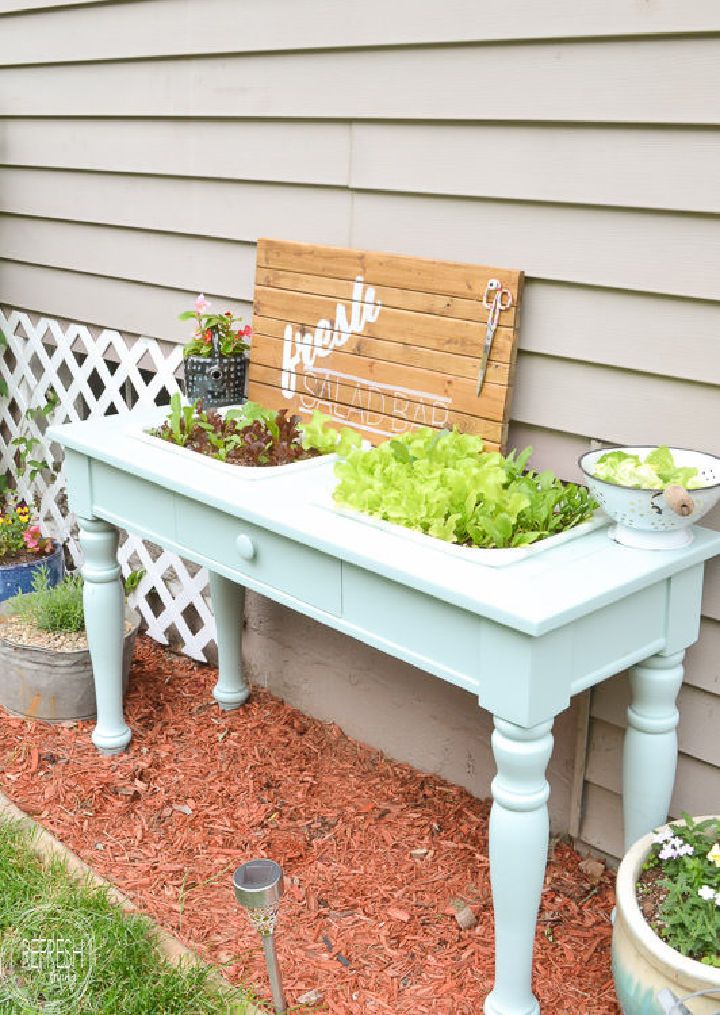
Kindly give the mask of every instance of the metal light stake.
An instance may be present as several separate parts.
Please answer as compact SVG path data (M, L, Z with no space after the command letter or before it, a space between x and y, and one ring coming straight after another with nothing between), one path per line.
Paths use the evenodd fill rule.
M283 1013L287 1010L276 949L274 933L278 915L280 900L283 893L283 875L280 866L274 861L267 859L257 859L244 864L235 871L233 878L233 884L237 900L246 910L252 924L261 935L272 995L273 1002L276 1012Z

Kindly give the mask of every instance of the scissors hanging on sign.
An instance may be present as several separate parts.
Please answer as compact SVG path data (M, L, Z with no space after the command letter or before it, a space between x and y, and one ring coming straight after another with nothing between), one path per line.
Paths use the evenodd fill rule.
M490 279L487 284L483 300L484 307L489 310L486 331L476 389L476 396L480 395L484 384L488 361L499 319L500 313L510 308L513 303L512 293L507 289L503 288L501 280L495 279Z

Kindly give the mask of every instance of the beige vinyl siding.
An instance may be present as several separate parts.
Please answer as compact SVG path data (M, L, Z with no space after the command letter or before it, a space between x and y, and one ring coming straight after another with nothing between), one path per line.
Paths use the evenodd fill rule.
M282 121L244 121L240 123L223 121L48 118L30 119L0 119L0 148L3 165L99 171L165 177L185 177L345 186L349 182L350 124ZM208 152L222 153L209 158Z
M591 41L444 47L300 52L68 64L5 67L0 72L0 115L244 117L269 118L405 120L566 121L701 125L717 125L720 120L720 64L717 38L674 38L668 39ZM86 87L91 72L93 87ZM63 12L47 16L62 18Z
M501 18L494 0L447 0L440 6L436 0L365 0L364 5L351 8L325 0L274 0L243 0L241 16L229 0L146 0L127 9L120 20L108 0L98 9L91 1L21 2L6 0L0 3L0 12L76 7L53 20L53 36L36 33L28 46L21 19L7 19L5 30L9 48L3 60L8 63L51 62L241 52L408 45L468 42L488 42L581 37L615 37L629 34L708 33L720 30L720 15L713 0L657 3L647 10L623 0L607 0L580 5L574 0L559 0L542 6L534 0L504 0ZM18 50L20 42L26 42L22 55Z
M665 441L720 452L720 101L720 9L714 0L648 4L508 1L499 8L488 0L367 0L361 7L318 0L230 0L73 3L0 2L0 299L5 305L179 342L186 331L176 316L197 290L242 312L251 310L256 238L266 235L523 268L528 275L510 441L534 446L536 464L577 479L576 458L594 442ZM319 628L304 680L270 675L282 613L267 605L253 620L249 665L299 705L309 705L400 756L487 794L492 767L486 745L472 745L471 699L441 686L433 696L433 736L449 747L431 749L412 688L428 688L419 674ZM681 757L672 811L712 809L720 783L720 565L707 567L700 642L689 653L681 706ZM620 752L628 690L621 676L593 692L581 830L585 842L617 855L621 850ZM562 717L554 772L554 827L567 823L575 731L572 715ZM368 674L362 723L349 679L335 690L350 661ZM373 708L389 718L374 731ZM309 674L323 687L321 708ZM707 522L720 529L720 509Z

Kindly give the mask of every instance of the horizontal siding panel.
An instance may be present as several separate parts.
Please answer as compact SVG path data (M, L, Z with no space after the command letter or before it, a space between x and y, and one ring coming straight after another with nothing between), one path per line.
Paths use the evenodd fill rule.
M0 170L0 204L3 210L21 214L57 217L252 241L264 234L344 245L349 239L350 194L338 190L298 189L214 181L147 178L140 180L119 175L87 175L30 170ZM706 301L669 300L647 295L565 285L549 286L539 279L528 281L520 345L528 351L720 384L720 304ZM500 235L492 248L495 263L517 263L524 250L496 250L503 241ZM453 257L460 247L468 260L479 252L456 235L446 252ZM582 234L582 222L575 221L576 209L554 209L558 230L562 229L564 215L571 214L576 234ZM596 251L597 266L587 268L586 275L600 274L611 255ZM527 233L531 237L537 212L544 220L546 210L530 206ZM546 257L546 264L535 263L535 273L556 268ZM497 209L476 204L478 214L494 215ZM428 254L437 252L437 243L427 247ZM394 234L386 236L386 247L391 247ZM629 224L623 215L612 223ZM360 244L381 249L380 243ZM481 252L491 255L490 243ZM632 223L638 233L642 223ZM452 215L454 202L447 202Z
M341 185L347 183L349 173L350 125L331 123L200 121L169 120L35 119L5 119L0 122L0 164L147 174Z
M622 799L620 795L591 784L586 784L584 791L584 807L579 839L588 845L616 858L622 857L624 853Z
M564 0L540 7L535 0L504 0L502 18L498 18L496 4L488 0L450 0L439 6L435 0L395 0L390 6L383 0L365 0L361 8L319 0L243 0L242 18L232 0L146 0L141 4L115 4L87 11L85 4L47 21L48 31L33 33L28 42L26 21L17 17L3 25L3 61L7 63L44 62L220 52L244 52L333 47L537 39L561 37L720 31L720 16L710 0L679 6L635 7L621 0L609 0L601 5L578 5L576 0ZM6 3L0 4L0 12L69 7L67 2Z
M706 564L702 606L704 615L715 620L720 621L720 559L716 558Z
M85 64L5 69L0 73L0 115L210 116L295 118L521 121L545 120L634 123L718 124L720 112L716 97L720 88L720 39L685 39L516 45L422 49L306 53L98 64L93 67L91 88ZM501 82L500 101L491 101Z
M720 772L715 766L681 753L679 757L673 795L670 803L669 814L675 818L686 811L694 815L720 812ZM617 794L622 794L623 741L624 735L620 728L595 718L591 725L586 772L586 781Z
M643 294L571 285L551 284L531 278L526 284L520 331L520 346L523 350L657 374L720 385L720 303L667 298Z
M50 268L0 261L0 302L9 307L41 312L47 316L112 328L131 334L139 334L175 343L186 341L189 336L189 324L177 320L179 312L191 308L198 290L170 289ZM214 294L209 287L206 294L217 309L231 309L249 323L253 317L250 304Z
M0 14L4 15L13 14L21 14L29 12L46 11L51 12L59 8L63 8L79 6L92 6L104 3L116 3L118 0L0 0Z
M711 387L521 352L511 418L521 423L623 443L665 441L682 446L705 446L708 451L720 451L720 432L717 427L718 390ZM251 299L255 259L255 245L99 226L0 216L0 248L7 259L187 290L216 291L227 297L242 300Z
M218 181L131 177L118 174L92 174L25 169L0 169L0 210L14 214L66 219L253 242L261 234L342 245L349 243L351 195L345 190L264 185ZM671 300L640 294L571 285L550 285L532 278L527 284L520 346L528 351L720 385L720 355L713 354L720 348L720 304L706 301ZM523 250L501 251L506 263L516 263ZM545 210L530 207L530 219ZM567 209L557 211L559 226ZM468 257L477 252L463 246ZM454 255L457 243L447 248ZM596 270L602 271L602 254Z
M252 292L255 262L255 245L76 224L6 217L0 216L0 251L7 259L140 282L192 291L215 292L234 299L247 299ZM43 302L39 293L34 310Z
M68 220L252 242L260 235L281 235L285 238L341 246L348 246L351 196L348 191L328 188L298 188L285 185L145 177L53 171L0 169L0 211L16 215Z
M720 213L720 189L716 178L720 156L720 134L707 130L638 129L597 126L592 128L503 124L482 124L463 126L434 124L406 125L361 123L353 125L351 186L364 189L567 203L579 203Z
M717 734L720 724L720 698L699 688L683 684L678 700L680 719L678 734L679 750L686 754L720 768L720 739ZM591 715L615 726L625 728L627 724L626 713L630 700L629 682L624 674L597 686L593 693L591 707ZM717 777L720 783L720 772Z
M511 266L523 269L528 277L716 300L720 299L720 230L714 217L486 201L362 193L356 195L353 204L352 243L355 247L394 250L407 254ZM575 321L576 329L582 327L582 321Z
M578 482L582 481L582 474L577 465L577 459L584 453L592 448L590 438L551 430L544 427L527 425L518 421L511 421L509 431L508 448L525 448L529 446L534 449L530 464L536 470L550 469L563 479Z
M583 434L609 443L632 444L670 443L680 447L701 447L713 453L720 453L720 430L717 426L719 396L717 388L703 385L693 385L674 380L523 353L519 357L511 413L511 419L550 429Z
M691 385L679 381L521 352L511 416L515 421L556 431L578 433L611 442L636 443L663 441L681 446L703 446L710 451L720 452L720 432L717 427L718 390L706 385ZM0 218L0 248L8 259L180 289L218 292L231 299L251 300L255 258L255 245L71 223L9 217Z
M585 843L615 858L620 858L624 855L622 798L620 794L590 783L585 785L584 806L584 815L579 838ZM690 794L689 799L700 805L695 809L691 809L696 815L712 813L708 799L703 802L689 786ZM681 816L671 808L670 816L674 818Z
M704 618L701 622L700 635L698 642L688 650L685 660L685 682L720 697L720 623L709 618ZM718 764L720 767L720 748L718 754Z
M346 185L349 177L350 141L352 133L352 185L358 188L502 198L631 206L706 212L720 212L715 166L720 155L720 138L713 131L558 127L479 124L473 126L321 123L71 119L6 119L0 122L0 160L2 164L184 176ZM613 150L613 173L607 173L607 152ZM222 151L222 158L208 158L208 150Z

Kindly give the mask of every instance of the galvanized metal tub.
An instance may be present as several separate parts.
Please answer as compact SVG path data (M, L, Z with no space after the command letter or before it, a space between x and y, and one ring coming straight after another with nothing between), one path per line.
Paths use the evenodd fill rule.
M89 649L59 651L37 646L21 645L3 639L0 623L0 704L10 713L49 722L96 718L95 691ZM123 691L127 692L134 646L141 617L136 611L126 608L126 621L132 625L125 635L123 651ZM7 603L1 603L0 616L10 613Z
M50 588L62 582L64 574L63 552L62 545L58 543L52 553L27 562L12 564L0 564L0 603L22 592L26 593L32 591L32 583L34 574L43 566L47 569Z

